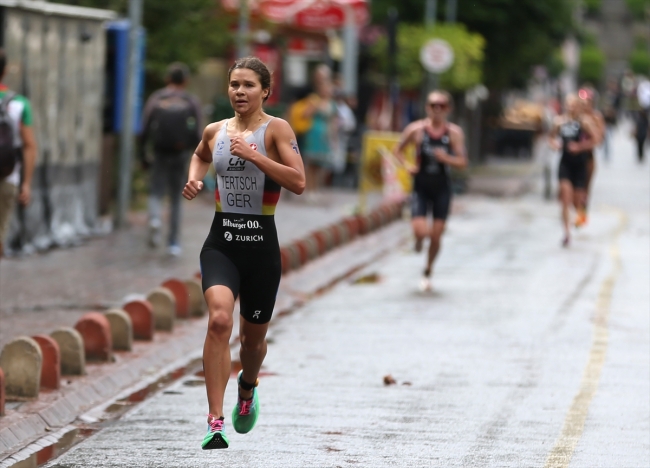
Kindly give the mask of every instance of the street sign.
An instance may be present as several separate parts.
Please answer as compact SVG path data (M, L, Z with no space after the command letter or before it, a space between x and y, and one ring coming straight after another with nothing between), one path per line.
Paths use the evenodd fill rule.
M424 44L420 50L420 60L423 66L428 72L438 74L443 73L449 69L453 64L454 60L454 53L452 48L446 41L439 39L433 39Z

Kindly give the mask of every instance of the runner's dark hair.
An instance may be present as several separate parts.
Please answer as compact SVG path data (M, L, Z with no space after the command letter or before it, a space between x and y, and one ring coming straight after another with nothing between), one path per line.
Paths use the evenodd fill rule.
M258 58L253 56L237 59L228 71L228 78L230 81L230 77L233 70L238 69L249 69L255 72L258 76L263 90L268 90L268 94L262 100L266 101L270 95L272 82L271 74L267 66Z

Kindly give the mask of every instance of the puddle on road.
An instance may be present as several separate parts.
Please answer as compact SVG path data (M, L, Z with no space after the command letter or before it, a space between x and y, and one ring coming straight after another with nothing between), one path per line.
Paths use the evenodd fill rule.
M39 467L47 463L66 452L69 448L85 439L96 432L98 428L82 427L77 427L67 432L54 444L49 445L34 453L26 459L9 466L12 468L30 468Z

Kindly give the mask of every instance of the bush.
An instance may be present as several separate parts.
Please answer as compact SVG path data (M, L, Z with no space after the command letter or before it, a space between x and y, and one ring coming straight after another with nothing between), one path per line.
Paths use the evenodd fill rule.
M602 4L602 0L583 0L584 2L584 6L587 14L590 15L596 15L600 12Z
M459 24L449 25L436 25L435 29L429 30L422 26L406 24L401 24L398 29L397 41L398 45L397 60L397 72L400 85L403 90L420 90L426 73L420 62L419 56L421 46L431 39L442 39L448 42L454 51L455 58L454 63L448 71L440 75L440 84L442 88L452 91L463 91L477 85L482 82L482 64L484 56L485 39L478 34L468 32L465 26ZM387 37L383 37L373 47L371 52L384 73L388 73Z
M592 83L597 86L603 80L605 65L605 56L601 49L593 45L586 45L581 49L579 69L579 78L580 82L587 82Z
M630 12L632 16L640 20L644 18L646 13L647 8L650 7L650 0L626 0L627 5Z
M636 48L631 54L629 58L629 66L635 74L644 75L650 75L650 55L647 50L640 48Z

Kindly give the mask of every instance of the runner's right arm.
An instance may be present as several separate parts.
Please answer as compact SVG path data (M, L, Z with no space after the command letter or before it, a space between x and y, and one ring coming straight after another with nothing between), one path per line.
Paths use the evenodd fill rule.
M408 125L402 132L400 141L394 151L394 155L409 172L413 172L417 171L417 168L407 162L404 153L404 149L410 144L416 144L415 138L418 130L422 127L422 121L415 121Z
M209 124L205 129L201 140L191 158L188 176L188 181L185 186L182 193L186 199L191 200L196 197L203 187L203 180L207 173L212 162L212 153L210 147L210 143L214 138L220 129L224 121L219 121L221 122Z

